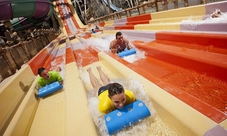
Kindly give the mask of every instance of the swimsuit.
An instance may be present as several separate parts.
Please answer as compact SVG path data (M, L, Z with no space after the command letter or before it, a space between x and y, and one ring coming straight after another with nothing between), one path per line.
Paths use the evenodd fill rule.
M108 90L108 89L110 85L110 84L105 85L107 86L103 86L99 88L98 92L98 96L103 92L106 90Z

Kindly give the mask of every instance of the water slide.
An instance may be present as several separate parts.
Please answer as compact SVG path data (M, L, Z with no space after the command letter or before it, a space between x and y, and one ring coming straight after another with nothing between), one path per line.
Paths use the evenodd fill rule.
M87 96L91 88L86 70L90 66L97 76L96 66L101 66L105 73L109 76L111 80L122 82L121 79L125 79L130 82L131 86L124 84L131 89L140 92L137 97L142 99L148 96L153 110L152 118L148 119L148 123L135 125L130 129L118 134L162 135L166 136L170 135L189 136L193 135L204 136L221 134L226 136L227 121L226 108L225 108L227 84L226 77L226 60L227 60L225 44L227 40L225 27L226 23L200 23L193 27L188 25L187 29L194 29L194 31L182 30L187 26L178 20L183 20L193 14L192 21L199 18L202 22L204 16L209 15L211 11L217 8L224 12L227 2L221 2L219 3L203 5L150 14L111 21L104 22L104 30L102 34L89 34L81 30L75 34L78 38L69 40L67 31L52 42L14 75L9 82L0 89L1 95L1 101L8 105L6 109L5 105L0 105L2 113L1 120L1 134L7 135L57 135L61 136L68 135L105 135L104 124L98 124L94 119L95 109L95 101ZM120 28L129 29L131 30L121 30L126 37L132 42L139 52L146 52L146 57L131 63L114 55L107 51L102 51L98 46L94 46L97 42L115 34ZM37 67L44 66L49 68L58 66L56 65L64 66L61 73L64 78L64 89L59 92L42 99L35 97L34 92ZM136 24L139 18L149 22L148 24ZM69 30L78 25L70 23L65 25ZM89 39L93 46L86 47ZM165 18L167 23L158 23L164 21L159 18ZM79 25L80 21L75 16L73 16ZM58 42L63 39L67 39L65 43ZM152 28L150 26L156 26L150 31L144 31ZM64 6L65 10L72 10ZM172 30L166 31L167 28Z
M22 28L26 29L26 28L43 21L51 16L53 12L53 8L51 2L48 0L1 0L0 3L0 7L1 11L5 11L0 13L0 20L11 19L18 18L18 20L16 21L14 20L13 24L12 24L16 30L20 30ZM20 8L22 7L27 7L25 8Z
M117 7L110 1L110 8L115 11L120 11L121 9ZM102 0L107 6L108 4L107 0Z

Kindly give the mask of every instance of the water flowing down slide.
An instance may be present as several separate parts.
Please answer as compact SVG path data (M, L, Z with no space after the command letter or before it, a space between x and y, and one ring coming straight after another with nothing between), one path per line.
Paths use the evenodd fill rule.
M69 29L71 34L75 34L77 31L77 29L72 19L74 17L71 17L72 12L71 14L69 7L68 8L66 4L60 4L61 11L62 11L66 21L66 23L70 29ZM64 3L64 0L60 0L57 2L61 3Z
M179 19L180 18L170 18L179 15L181 19L185 16L199 13L204 16L205 10L216 8L225 9L226 2L219 4L197 6L176 10L154 14L149 14L125 19L113 20L111 30L104 30L102 34L91 34L86 31L80 31L76 34L77 38L71 40L67 37L65 43L57 45L59 38L52 42L53 45L43 50L21 69L18 74L13 77L9 84L1 88L0 92L5 92L0 95L1 99L7 101L3 98L17 97L19 108L13 108L9 106L0 119L10 118L8 113L11 111L11 120L0 125L7 131L1 133L8 135L57 135L61 136L70 135L107 135L104 121L97 109L97 99L91 95L92 89L88 77L87 69L90 68L98 78L97 66L101 66L103 70L108 76L113 81L122 83L127 88L134 91L138 99L143 100L148 106L152 114L152 116L127 130L122 131L116 135L144 135L181 136L202 135L207 136L212 133L214 136L216 131L221 132L225 136L227 125L227 119L225 106L227 85L226 71L226 49L225 44L227 41L226 32L206 32L207 28L201 25L199 26L204 32L170 31L140 31L145 29L150 28L150 24L143 25L143 24L134 25L138 19L147 19L151 22L151 15L153 19L168 16L171 21ZM34 77L39 66L45 66L50 67L51 64L58 64L59 55L61 63L63 54L64 70L64 89L43 99L34 97L34 90L35 86ZM130 40L137 50L137 60L130 62L125 58L122 59L108 51L109 39L113 39L115 33L119 30L116 28L134 28L131 30L121 30L126 37ZM70 21L65 21L63 27L69 26L69 31L63 35L70 35L75 26ZM27 93L24 93L21 86L22 83L29 86L31 84ZM225 23L218 24L206 24L206 26L212 25L214 30ZM178 23L167 23L167 25L179 29ZM58 12L68 13L66 5L59 10L65 10ZM17 94L10 88L12 83L15 86ZM110 20L101 24L111 23ZM6 107L0 105L1 110ZM77 19L78 25L81 20ZM49 55L48 60L44 57ZM55 52L51 53L53 47ZM130 23L130 27L125 24ZM165 25L160 25L159 29ZM18 86L18 81L22 82ZM11 101L11 105L15 104ZM51 62L55 57L54 62Z
M168 92L182 101L186 103L206 116L217 123L225 122L227 118L226 113L225 115L226 110L224 101L226 101L226 95L225 91L227 87L225 73L226 75L226 65L223 60L227 59L225 54L226 50L224 46L227 39L225 33L226 29L220 29L222 25L226 26L226 23L216 23L214 18L211 23L206 23L209 21L204 19L204 24L200 23L197 27L198 31L216 31L207 33L193 32L189 33L185 31L179 32L149 32L129 31L121 30L132 42L137 48L146 53L146 58L138 60L134 63L125 62L115 56L113 56L107 52L106 53L136 72L145 77L157 85L163 88ZM96 57L91 54L96 51L89 49L90 53L87 51L74 51L81 55L76 56L80 61L82 66L90 65L95 59L91 59ZM206 15L202 16L198 16L198 18L206 18L216 8L220 8L222 12L227 10L225 8L226 2L222 2L224 3L210 4L206 6ZM209 96L212 91L217 89L221 95L217 94L214 98ZM134 29L140 30L140 27L145 29L149 27L145 25L135 25ZM132 19L138 20L139 17L125 19L129 24L133 23ZM118 21L124 22L124 19L114 20L113 24L117 25ZM211 43L213 46L212 50L208 50L211 52L202 52L210 47ZM117 31L118 27L114 26L116 31L110 32L112 35ZM95 44L95 42L89 45L95 46L100 43ZM105 35L101 35L102 38L109 37ZM123 28L121 23L119 29ZM181 29L186 25L182 24ZM88 56L92 56L89 61ZM211 69L216 69L219 71L214 71ZM226 19L220 18L221 21ZM139 40L137 39L143 39L146 41ZM145 14L141 19L146 16ZM193 9L187 9L192 11ZM188 11L182 11L183 13ZM190 44L193 47L189 47ZM200 57L201 54L204 57ZM199 89L202 92L198 92ZM180 17L178 18L185 19Z
M22 27L26 28L26 26L30 26L43 21L51 16L53 12L53 8L52 4L53 3L48 0L1 0L0 3L0 10L1 8L0 16L0 20L4 20L9 19L20 18L16 22L14 21L12 25L15 25L15 29L20 29L20 27ZM25 18L29 18L30 19L25 19Z

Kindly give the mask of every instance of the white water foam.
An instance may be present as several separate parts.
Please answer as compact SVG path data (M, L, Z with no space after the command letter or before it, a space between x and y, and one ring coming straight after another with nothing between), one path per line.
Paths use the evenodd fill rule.
M100 50L101 51L110 51L109 48L110 42L115 39L115 36L113 35L106 36L108 35L104 36L100 38L91 38L87 40L88 41L81 43L86 47L91 46L96 48ZM122 58L130 63L132 63L140 59L145 58L145 52L135 48L134 46L131 42L130 40L130 45L134 48L136 49L137 53L129 56L123 57L125 58ZM124 38L125 36L128 40L127 36L124 35Z
M227 23L227 12L223 13L222 13L218 16L220 17L214 18L211 17L211 16L203 20L192 20L192 15L189 19L185 20L182 20L181 23L184 24L189 24L193 26L194 25L196 26L200 24L209 23ZM218 9L214 12L214 13L218 11Z
M117 79L111 82L117 82L121 84L126 88L133 91L135 94L137 99L142 100L148 107L150 111L152 116L150 117L151 119L153 115L154 116L155 113L151 103L144 90L142 84L135 80L127 80ZM88 94L89 109L90 109L92 116L97 127L99 132L102 136L107 135L107 131L104 119L104 115L101 114L98 110L98 98L93 96L93 90L90 90ZM136 133L138 134L145 135L147 134L147 130L149 125L149 121L146 119L142 121L141 121L135 125L117 133L116 135L131 135Z
M179 135L161 120L161 119L156 113L153 107L152 103L147 95L141 82L135 79L128 78L126 79L112 79L111 82L117 82L123 85L125 89L127 89L131 90L135 93L136 99L141 100L144 102L150 111L151 112L151 116L119 132L114 135L116 136L124 136L133 135L144 136L148 135L155 136L153 135L160 136L175 136ZM88 99L88 103L89 109L95 124L98 131L99 135L104 136L108 135L107 130L104 119L104 115L99 112L98 109L98 105L99 101L97 97L95 97L93 93L93 89L89 90L87 95ZM82 72L84 71L80 70L80 76L83 81L86 85L90 84L89 76L87 72Z

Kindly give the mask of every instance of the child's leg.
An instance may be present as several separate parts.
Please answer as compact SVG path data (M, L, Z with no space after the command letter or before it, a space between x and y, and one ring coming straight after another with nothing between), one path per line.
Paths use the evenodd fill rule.
M104 85L106 85L110 83L110 81L106 74L102 71L100 66L98 66L97 69L99 73L101 79Z
M87 70L89 74L90 80L91 83L94 89L94 95L97 96L98 96L98 90L101 86L98 81L98 80L94 75L91 70L91 68L88 68Z

